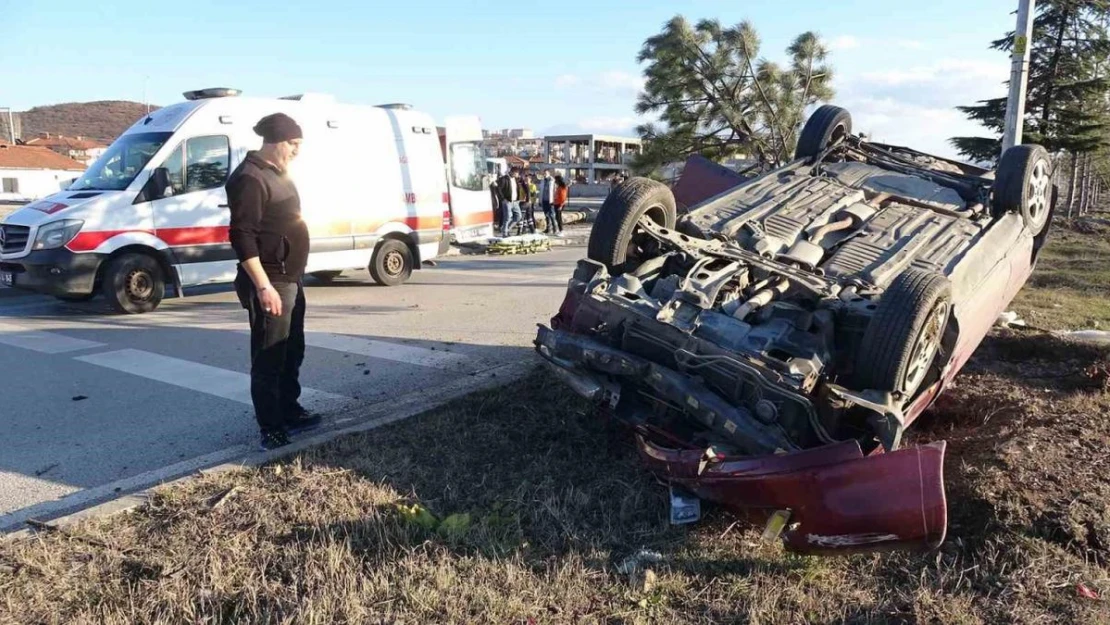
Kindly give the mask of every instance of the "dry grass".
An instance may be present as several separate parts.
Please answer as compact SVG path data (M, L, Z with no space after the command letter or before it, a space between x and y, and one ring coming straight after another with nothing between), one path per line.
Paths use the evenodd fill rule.
M1043 328L1059 329L1110 328L1110 227L1096 222L1080 222L1069 226L1055 226L1038 262L1037 269L1030 282L1018 295L1013 306L1029 323Z
M161 490L149 507L124 516L80 525L68 535L52 533L0 546L0 622L41 623L578 623L889 623L1110 623L1108 603L1076 596L1079 583L1103 596L1110 595L1110 480L1107 476L1110 396L1106 391L1108 352L1028 332L998 334L986 342L952 392L915 426L911 443L945 438L950 442L947 471L951 524L948 540L938 552L827 558L798 557L758 541L758 532L716 509L693 528L667 525L665 489L643 471L626 440L540 371L511 388L481 393L429 414L367 434L350 436L280 464L198 479L185 487ZM643 548L662 554L651 575L618 573L620 563Z

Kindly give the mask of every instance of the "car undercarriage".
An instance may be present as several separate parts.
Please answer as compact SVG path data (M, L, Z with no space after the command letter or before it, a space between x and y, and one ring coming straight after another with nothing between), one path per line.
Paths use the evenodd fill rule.
M964 336L958 313L981 308L974 296L1003 275L993 268L1009 262L1045 228L1030 220L1050 210L1039 173L1048 173L1039 160L1024 163L1019 187L1033 199L1017 208L999 202L1005 193L989 171L892 146L872 144L850 134L850 120L842 109L825 107L806 125L796 161L698 204L679 218L668 190L649 180L633 179L610 195L595 225L588 258L579 262L558 315L537 334L536 347L566 382L634 429L648 465L703 496L735 508L793 518L779 530L789 545L804 552L937 545L944 535L943 445L899 451L904 428L928 406L977 343ZM881 514L873 501L858 522L818 521L815 513L836 489L806 494L802 484L842 470L852 479L839 487L853 493L881 463L886 487L904 490L904 506ZM766 489L769 477L722 468L732 461L760 459L780 465L781 497ZM722 494L721 484L750 484L752 480L766 486ZM1004 162L998 173L1003 184L1014 177ZM832 523L815 534L813 525Z

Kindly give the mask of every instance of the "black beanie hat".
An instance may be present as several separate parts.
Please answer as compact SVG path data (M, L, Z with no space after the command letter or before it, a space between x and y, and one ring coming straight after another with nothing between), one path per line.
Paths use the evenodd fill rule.
M254 132L262 137L265 143L276 143L303 138L302 129L292 118L282 113L275 113L262 118L253 128Z

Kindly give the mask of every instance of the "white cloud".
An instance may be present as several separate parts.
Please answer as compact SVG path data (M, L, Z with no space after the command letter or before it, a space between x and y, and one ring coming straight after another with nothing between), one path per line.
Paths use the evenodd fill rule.
M1004 61L996 62L971 61L959 59L941 59L932 64L913 67L867 72L853 76L844 76L837 86L838 96L835 103L851 110L855 131L868 133L877 141L900 144L944 156L956 156L955 150L948 144L948 139L955 136L984 136L984 129L954 108L984 99L1004 96L1008 65Z
M928 47L923 41L900 39L895 42L898 47L913 50L922 50Z
M554 83L557 88L570 88L579 84L581 80L577 75L571 74L563 74L555 77Z
M920 66L904 69L870 72L861 74L863 81L885 85L928 84L943 83L947 84L996 80L995 85L1006 78L1008 64L1004 62L969 61L954 59L943 59L929 66Z
M642 75L621 71L608 71L598 75L598 84L606 89L613 90L619 92L630 92L637 95L643 88L644 84L644 79Z
M851 50L860 48L862 42L857 37L848 35L844 35L833 38L829 43L828 46L830 50L835 51Z

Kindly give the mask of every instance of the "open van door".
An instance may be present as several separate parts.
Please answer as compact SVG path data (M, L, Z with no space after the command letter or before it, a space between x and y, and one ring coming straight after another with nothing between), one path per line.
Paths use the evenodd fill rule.
M470 116L446 117L444 126L439 129L440 140L443 150L449 189L452 236L457 243L492 237L492 226L494 217L490 191L486 179L485 156L482 147L482 134L479 118Z

